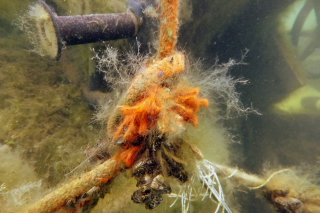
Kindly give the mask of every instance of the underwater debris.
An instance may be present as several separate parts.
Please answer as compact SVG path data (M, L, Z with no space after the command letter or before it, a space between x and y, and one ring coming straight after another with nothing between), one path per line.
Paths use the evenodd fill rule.
M136 203L144 203L146 208L153 209L162 202L162 194L171 193L171 188L166 181L167 176L178 179L182 183L186 183L192 175L192 158L187 159L185 153L192 152L189 145L179 137L172 137L168 135L177 135L183 130L185 125L189 123L195 126L199 123L197 116L200 107L209 105L209 100L200 97L200 88L189 86L185 79L178 78L185 68L184 55L175 51L175 45L177 40L178 22L178 12L179 0L162 2L162 17L166 17L161 26L159 54L157 60L150 64L134 78L124 97L120 99L119 105L110 117L108 124L108 132L114 142L121 147L120 151L113 157L78 179L73 181L48 195L31 207L28 211L32 212L40 210L51 211L63 208L73 210L81 208L91 199L95 200L94 196L89 199L83 201L83 193L99 186L96 191L103 192L106 185L125 168L133 167L133 174L138 181L138 189L133 193L132 198ZM223 209L228 209L224 201L221 186L216 193L212 184L205 175L203 179L210 188L210 192L221 204Z
M188 187L195 180L203 182L203 189L207 192L202 197L210 197L217 205L216 212L223 211L231 212L225 200L223 191L214 169L208 161L199 160L192 147L181 136L185 129L191 125L197 126L199 122L198 114L200 109L209 105L209 100L202 97L201 88L193 86L183 74L186 69L185 55L176 51L175 46L177 41L179 0L162 2L161 10L163 18L160 33L160 47L156 59L149 62L141 71L137 72L126 92L119 101L117 106L108 119L108 138L114 143L118 145L120 150L114 156L81 177L58 189L53 193L49 194L29 208L27 212L36 212L40 210L51 211L61 210L70 211L77 211L83 208L93 208L98 198L104 196L105 189L113 178L126 169L131 168L132 174L137 180L137 190L132 193L132 200L137 203L143 203L147 209L154 209L162 202L164 194L170 194L172 190L168 178L176 179L179 183ZM181 193L184 212L188 210L192 194ZM109 57L111 61L111 66L115 67L116 55ZM222 69L219 74L225 73L226 69ZM229 81L224 85L233 85ZM119 71L118 76L122 77Z
M283 174L288 170L281 170L272 174L265 180L257 176L244 173L235 169L219 165L204 159L200 151L188 142L183 135L190 126L197 126L201 121L199 114L211 104L215 104L204 95L202 87L195 87L183 73L186 69L185 64L185 58L183 54L175 51L174 47L176 42L177 36L170 31L163 30L162 35L166 37L159 47L165 43L169 48L162 48L156 59L148 61L146 67L137 72L126 92L119 98L119 102L109 117L104 117L108 122L108 141L118 146L119 150L114 157L109 158L109 152L101 152L95 161L102 160L106 161L80 177L71 181L64 186L51 193L29 208L29 212L46 211L44 212L60 211L69 212L88 211L96 205L100 197L104 196L112 179L125 170L130 169L132 175L137 181L137 188L131 195L132 202L144 204L147 209L153 209L160 205L166 193L172 197L181 198L182 212L188 212L195 196L209 198L217 204L214 212L232 212L226 200L223 188L219 178L225 176L232 181L239 183L252 190L265 190L266 196L279 212L316 212L317 206L316 201L307 207L300 193L293 193L293 189L288 190L282 186L275 186L271 184ZM169 179L177 180L181 187L180 193L173 193ZM222 83L229 86L226 97L220 96L227 99L234 90L234 82L226 77L227 82ZM200 189L195 192L193 184L198 181L203 184ZM177 30L177 25L161 25L165 28ZM177 0L171 5L162 6L162 11L166 7L178 7ZM239 106L238 96L234 94L236 101L229 106ZM215 75L211 74L203 83L214 84L208 81ZM173 14L173 23L177 19ZM234 63L231 60L227 67ZM90 150L87 151L91 157Z

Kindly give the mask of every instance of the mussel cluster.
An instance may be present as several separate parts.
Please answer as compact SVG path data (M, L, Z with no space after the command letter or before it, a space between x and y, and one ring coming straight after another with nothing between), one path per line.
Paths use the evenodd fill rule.
M163 198L163 194L169 194L172 192L171 188L165 180L166 177L171 176L176 178L183 183L187 181L188 177L187 173L184 169L183 165L172 158L173 154L171 153L176 151L173 147L169 147L163 143L157 147L158 152L153 149L146 149L144 154L146 154L136 165L133 170L133 175L137 180L137 184L138 190L134 191L132 196L132 200L136 203L144 203L147 209L154 209L162 202Z

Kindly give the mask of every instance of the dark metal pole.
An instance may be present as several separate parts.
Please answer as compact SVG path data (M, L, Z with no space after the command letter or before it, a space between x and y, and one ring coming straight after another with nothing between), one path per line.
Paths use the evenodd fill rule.
M56 16L56 22L59 28L59 31L62 42L66 45L72 45L90 43L102 41L112 40L119 39L128 38L132 37L136 35L137 31L134 15L127 13L122 13L118 14L94 15L68 16Z
M66 16L57 16L55 12L43 1L39 2L50 18L50 20L39 20L39 26L40 36L42 36L41 40L44 40L42 49L49 48L54 48L53 54L48 54L52 57L58 60L61 54L62 45L66 46L89 43L112 40L134 37L137 33L142 22L138 12L137 14L132 12L113 14L98 14L88 15ZM142 13L142 7L140 12ZM58 42L51 42L56 41Z

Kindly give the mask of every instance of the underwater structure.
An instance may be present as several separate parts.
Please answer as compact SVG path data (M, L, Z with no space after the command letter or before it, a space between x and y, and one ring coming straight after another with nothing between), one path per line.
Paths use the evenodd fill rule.
M317 160L317 116L318 102L315 65L309 66L306 76L304 64L316 63L316 21L313 15L318 13L318 2L309 0L265 3L246 0L227 3L217 0L211 2L179 0L109 1L108 5L98 0L68 1L37 1L25 6L23 15L18 17L17 24L23 31L9 24L14 15L5 13L1 18L8 36L1 36L1 59L4 63L0 70L2 103L0 116L3 123L1 130L0 203L5 212L145 212L209 212L274 212L295 213L319 212L319 194ZM12 2L9 6L12 10L23 7ZM204 55L208 57L202 61L194 60ZM312 28L303 27L313 20ZM263 31L264 35L259 35L259 29L270 29ZM296 49L301 57L295 59ZM33 46L29 46L25 40L30 40ZM247 20L264 20L252 23ZM261 68L260 63L269 65ZM315 30L315 37L309 36Z

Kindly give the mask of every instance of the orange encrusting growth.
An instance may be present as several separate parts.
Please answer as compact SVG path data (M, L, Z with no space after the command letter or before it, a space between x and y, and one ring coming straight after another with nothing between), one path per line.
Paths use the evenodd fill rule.
M121 106L121 110L124 116L125 116L124 120L116 132L114 136L114 140L118 138L119 136L123 134L124 141L131 143L137 140L139 136L145 136L150 128L154 126L159 117L161 110L161 103L158 97L161 88L154 87L147 93L145 98L132 107L127 105ZM127 130L124 132L125 128Z
M123 151L117 152L119 153L115 156L115 160L116 158L119 162L119 160L125 163L128 168L132 166L135 162L136 159L139 154L139 153L143 148L145 146L141 145L137 146L131 145L127 145Z
M175 98L174 99L177 104L174 108L174 109L179 115L183 117L184 121L191 123L195 126L199 125L198 124L198 119L196 114L194 113L199 111L201 106L206 106L206 108L209 104L209 101L206 99L202 99L198 97L200 89L201 88L198 87L194 88L186 88L182 90L178 90Z
M175 131L173 129L168 127L169 125L178 126L173 123L183 122L182 121L188 122L196 126L198 123L198 119L196 113L200 108L202 106L208 106L209 104L208 100L199 98L199 88L187 88L189 87L175 88L172 92L169 88L158 85L152 88L146 93L145 97L133 106L121 106L121 111L124 116L124 118L114 135L113 140L117 140L119 137L123 137L123 141L128 144L138 140L141 137L145 136L157 127L161 127L158 130L164 133Z

